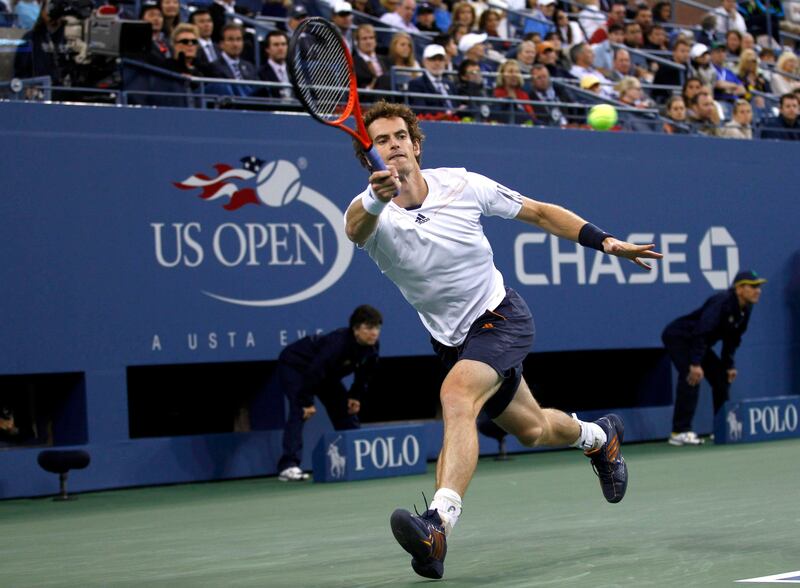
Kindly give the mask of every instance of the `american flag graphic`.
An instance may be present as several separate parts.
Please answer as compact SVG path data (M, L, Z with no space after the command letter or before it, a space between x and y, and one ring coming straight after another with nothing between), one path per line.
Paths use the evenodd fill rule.
M207 201L217 200L221 198L228 198L228 202L222 206L225 210L234 211L248 204L257 204L261 203L254 188L256 184L252 180L256 177L265 161L251 155L241 158L241 167L235 167L222 163L212 165L216 171L216 177L210 177L203 173L197 173L180 182L173 182L174 186L182 190L193 190L202 189L199 197Z

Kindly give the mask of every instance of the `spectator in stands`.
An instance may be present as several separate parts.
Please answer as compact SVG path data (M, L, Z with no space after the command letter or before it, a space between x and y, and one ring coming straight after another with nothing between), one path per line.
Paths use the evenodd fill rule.
M671 2L659 1L653 7L653 19L655 23L672 23L672 7Z
M416 9L416 0L401 0L394 12L384 14L379 19L387 25L400 30L411 33L417 33L419 30L413 21L414 14Z
M624 41L624 26L617 24L613 24L609 26L607 39L593 46L595 56L594 61L594 66L606 76L610 78L614 67L615 45L621 45Z
M634 65L645 69L648 67L646 58L635 52L642 50L644 46L644 37L642 31L641 25L635 22L630 22L625 24L624 35L624 44L629 48L635 51L630 52L631 61Z
M456 85L456 93L461 96L466 96L474 98L487 98L488 94L479 64L469 59L465 59L459 64L458 71L458 79ZM491 108L489 104L485 102L478 102L474 103L463 103L458 105L457 112L462 118L470 118L477 121L488 121L491 117Z
M645 4L638 4L636 10L634 20L640 27L643 38L648 34L653 25L653 14L651 9Z
M410 81L408 85L408 92L413 93L431 95L431 98L421 97L411 97L410 102L416 112L421 114L446 112L451 113L455 110L455 106L449 97L455 94L455 89L451 82L443 77L446 65L445 50L441 45L430 44L425 47L423 54L423 60L424 74Z
M648 51L668 51L668 36L665 29L660 24L654 24L645 39L644 49Z
M171 38L172 31L181 22L180 17L180 4L179 0L159 0L159 5L161 9L164 21L163 27L163 31L166 36Z
M684 99L680 96L672 96L667 101L665 106L663 115L666 120L663 125L662 131L667 134L687 134L691 132L687 122L686 109Z
M387 58L377 54L376 32L373 26L369 24L360 24L354 33L355 50L353 55L358 88L374 89L377 81L380 77L389 71L390 66Z
M531 41L524 41L517 47L516 59L523 75L530 75L532 68L536 61L536 45Z
M611 82L618 82L627 77L631 76L636 77L637 75L637 70L632 65L629 52L625 49L620 48L615 51L612 69L607 77Z
M213 65L215 77L237 80L259 80L258 73L254 65L241 57L244 46L243 31L241 25L231 23L224 26L222 32L222 40L220 44L221 56ZM231 91L234 95L245 96L253 93L253 87L238 85L231 85Z
M486 34L468 33L461 38L458 45L459 51L465 59L470 59L478 63L483 73L494 73L495 68L489 60L485 59L486 53Z
M636 77L628 76L623 78L616 84L614 88L619 97L619 101L630 107L647 109L653 107L653 103L647 98L642 89L641 83Z
M378 19L383 12L381 11L379 12L376 7L371 0L350 0L354 11L366 14Z
M63 18L52 19L49 14L50 8L49 2L45 1L43 5L38 18L32 29L23 35L22 41L14 56L14 77L25 78L44 76L49 76L54 86L61 86L65 84L64 72L60 64L66 60L71 51L70 47L64 35L64 27L65 23Z
M353 47L353 33L352 29L353 25L352 5L347 0L337 0L333 3L331 21L335 25L347 44L348 48L352 51Z
M583 90L590 92L599 96L602 94L603 90L600 79L596 76L592 74L584 75L580 80L579 87Z
M768 32L767 21L770 20L770 26L774 40L780 42L779 34L782 28L786 27L788 29L793 28L783 21L785 15L781 0L769 0L769 15L767 12L767 4L761 0L740 0L738 6L738 10L743 15L747 29L751 33L757 38L762 37L759 41L762 45L767 45L772 43L767 37Z
M733 104L737 99L744 96L747 92L743 83L734 72L725 67L725 46L717 45L711 49L711 64L715 71L717 76L717 80L714 86L714 96L716 100L722 102L726 112L726 117L731 112Z
M760 70L758 66L758 57L755 51L750 49L744 49L740 57L739 66L737 73L738 78L742 81L746 91L744 99L751 103L755 108L763 109L767 106L763 97L755 94L755 92L766 94L771 93L771 87L764 74Z
M501 18L499 13L492 9L486 9L481 15L479 19L479 32L484 33L489 37L488 44L490 48L504 55L510 50L512 46L509 40L504 40L500 38L502 36L499 27Z
M245 7L236 6L236 0L214 0L208 6L214 25L212 38L215 43L220 44L222 39L222 31L227 22L227 17L233 17L237 14L249 15L250 11Z
M672 321L663 331L662 340L669 355L678 372L678 378L671 436L668 442L674 446L697 445L703 443L692 429L692 423L698 400L700 382L705 378L712 387L714 414L718 412L728 399L730 386L737 377L734 356L748 325L753 305L759 302L762 284L767 282L750 269L738 272L729 290L712 295L700 308L689 314ZM722 341L722 348L719 357L713 350L713 346Z
M38 19L41 11L41 7L38 0L17 0L13 10L16 17L16 23L19 28L29 30L34 26Z
M747 49L756 50L756 45L754 36L751 34L746 32L742 34L741 47L742 52Z
M689 43L679 38L675 43L672 50L672 61L678 67L671 67L665 64L660 64L658 70L655 75L653 83L657 85L674 86L682 87L685 79L689 77L688 67L689 55ZM653 89L652 94L653 98L659 102L664 102L672 95L672 91L668 89Z
M421 67L415 57L413 43L411 37L408 33L398 32L393 36L389 46L388 59L390 67L420 68ZM415 72L405 74L411 77L418 77L419 73Z
M689 113L688 117L694 132L708 136L717 136L719 132L720 118L712 97L710 91L704 89L692 98L689 103Z
M795 54L788 49L780 55L771 78L771 84L773 93L780 96L792 92L800 86L800 82L783 74L785 73L797 77L798 71L798 65L800 62Z
M696 32L694 38L695 44L701 44L709 47L718 42L722 37L718 40L716 28L716 16L712 14L708 14L700 21L700 31Z
M742 49L742 42L743 36L739 31L733 30L726 33L725 38L725 45L724 49L727 51L726 61L733 63L737 63Z
M569 48L577 44L585 41L585 37L577 22L569 20L567 12L560 9L556 9L554 15L554 21L556 28L556 32L563 46Z
M545 65L547 68L551 78L573 78L574 76L558 62L559 56L560 55L553 41L548 40L542 42L537 45L537 59L538 63Z
M532 71L532 91L530 95L533 101L551 103L549 104L534 105L534 113L537 123L542 125L563 127L568 124L567 115L570 114L556 103L567 103L571 101L561 86L553 87L547 67L541 64L535 64Z
M158 67L168 68L172 57L172 49L163 31L163 14L159 4L151 0L142 3L140 14L140 19L150 23L152 28L152 41L150 49L146 57L147 62Z
M495 98L502 98L510 100L508 104L496 105L494 112L495 118L501 122L515 124L531 123L536 120L533 105L519 101L530 101L529 95L522 89L523 81L519 66L515 60L507 60L500 65L493 94Z
M762 123L760 137L764 138L786 140L800 140L800 121L798 121L798 115L800 112L800 99L795 93L788 93L781 96L780 101L780 105L779 116L770 118Z
M718 75L711 63L710 50L707 46L701 43L697 43L692 46L690 53L691 63L691 75L700 79L704 85L714 87L718 79Z
M206 63L202 68L197 60L198 53L202 53L199 48L199 33L198 29L195 25L186 23L180 23L173 30L171 36L171 43L174 50L174 59L172 68L179 73L195 76L206 76L211 74L210 67Z
M729 31L734 30L744 34L747 30L743 16L738 12L737 7L736 0L722 0L722 5L714 9L710 12L716 17L716 31L721 35L726 35Z
M291 37L296 29L302 21L309 17L309 14L307 10L303 5L297 4L292 9L288 16L285 29L288 35Z
M579 80L583 80L585 76L592 75L599 81L604 95L610 98L613 97L612 84L602 73L593 66L594 62L594 53L592 47L587 43L581 43L570 49L570 56L573 63L574 64L570 70L570 74Z
M189 18L189 22L197 27L198 31L199 49L195 60L198 67L205 71L210 72L210 65L214 63L220 56L220 50L212 40L213 34L213 21L210 13L207 9L201 8L193 12Z
M286 19L289 12L289 8L291 8L291 2L287 0L262 0L261 5L260 14L264 16L282 19Z
M445 52L447 64L447 70L454 70L454 62L458 56L458 48L457 44L453 38L449 33L441 33L433 38L432 42L442 46L445 48Z
M436 23L435 16L435 9L433 5L427 2L423 2L417 7L415 23L419 31L430 33L440 33L442 32Z
M267 34L263 44L266 55L265 63L258 72L258 76L262 81L289 84L289 79L286 60L288 53L289 36L283 31L273 30ZM266 89L266 94L273 98L282 98L287 101L294 97L291 87L271 87Z
M367 305L356 307L350 318L348 327L337 329L327 334L307 336L287 346L280 354L273 382L282 389L287 399L289 410L283 437L283 454L278 464L280 481L304 481L310 477L300 469L302 455L304 422L316 415L314 396L318 397L325 407L335 430L360 429L359 412L377 363L380 349L379 340L383 319L379 310ZM349 391L344 388L341 379L354 373L354 379Z
M599 0L587 0L584 4L585 7L578 13L578 21L586 39L592 39L597 29L602 27L606 19L599 6Z
M618 26L624 30L626 11L626 3L622 0L615 0L611 6L608 14L608 18L604 26L598 27L597 29L589 40L590 44L596 45L607 40L611 28Z
M477 15L474 7L468 1L461 1L454 4L452 8L452 24L458 24L465 25L467 32L471 32L477 29Z
M703 82L699 78L693 77L689 77L682 86L681 94L687 107L693 97L704 89Z
M720 137L740 139L752 139L752 127L753 111L750 103L743 99L738 99L734 105L732 119L723 125L719 134Z

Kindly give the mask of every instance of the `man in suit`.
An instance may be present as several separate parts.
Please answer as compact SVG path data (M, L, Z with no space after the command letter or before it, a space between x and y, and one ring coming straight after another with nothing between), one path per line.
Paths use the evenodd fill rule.
M455 90L451 83L442 77L446 66L445 51L443 46L435 44L428 44L423 53L423 65L426 73L408 82L408 93L428 94L436 97L427 98L423 97L411 97L411 104L417 113L438 113L443 112L452 113L455 107L454 103L446 96L455 95Z
M567 102L571 101L561 87L553 87L548 69L544 64L534 64L531 74L532 80L532 90L530 94L530 100L550 103ZM566 126L568 122L567 117L569 113L556 104L534 105L535 116L538 124L549 126Z
M242 26L235 24L228 24L223 27L222 34L222 40L220 44L221 55L214 64L214 77L225 78L235 80L259 80L259 76L253 63L241 58L244 44ZM247 96L253 93L253 88L241 85L235 85L231 87L233 95Z
M200 45L195 60L196 67L206 75L210 75L214 63L220 56L221 51L212 39L214 28L214 22L208 9L200 8L192 13L189 18L189 22L197 27L199 34L198 40Z
M269 32L264 42L266 54L266 62L259 71L259 78L264 81L271 82L278 82L288 84L289 80L286 60L288 52L288 37L286 33L282 31L274 30ZM277 87L272 87L267 89L267 95L273 98L281 98L285 100L291 100L292 96L292 90L288 87L281 88Z
M245 8L236 6L235 0L215 0L207 7L213 21L213 41L218 44L222 41L222 31L227 21L228 15L232 16L236 14L250 15L249 11Z
M353 53L354 64L358 88L373 89L378 78L389 72L390 68L388 61L385 56L379 56L376 52L377 43L375 29L371 24L361 24L356 30L354 34L355 51Z

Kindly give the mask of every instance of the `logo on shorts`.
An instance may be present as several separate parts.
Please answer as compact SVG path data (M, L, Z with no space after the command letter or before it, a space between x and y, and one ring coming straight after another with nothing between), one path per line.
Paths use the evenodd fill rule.
M482 327L482 329L490 329L494 328L494 327L493 323L485 323Z

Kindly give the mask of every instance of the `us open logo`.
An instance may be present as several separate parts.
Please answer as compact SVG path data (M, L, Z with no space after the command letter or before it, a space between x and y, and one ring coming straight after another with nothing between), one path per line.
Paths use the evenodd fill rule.
M248 289L254 291L253 295L241 295L242 281L214 279L202 293L221 302L248 307L270 307L286 305L313 298L334 285L348 269L354 253L354 247L344 233L341 210L325 196L304 184L298 166L287 160L264 161L252 155L240 159L241 165L214 164L215 175L197 173L173 184L178 190L191 193L205 204L215 204L224 211L224 220L212 223L196 221L166 223L151 222L156 262L162 267L172 269L187 269L211 266L218 276L230 274L230 268L246 272ZM269 293L279 287L290 288L291 292ZM265 214L258 214L255 207L262 207ZM219 283L230 284L229 291ZM304 278L292 279L301 273Z

